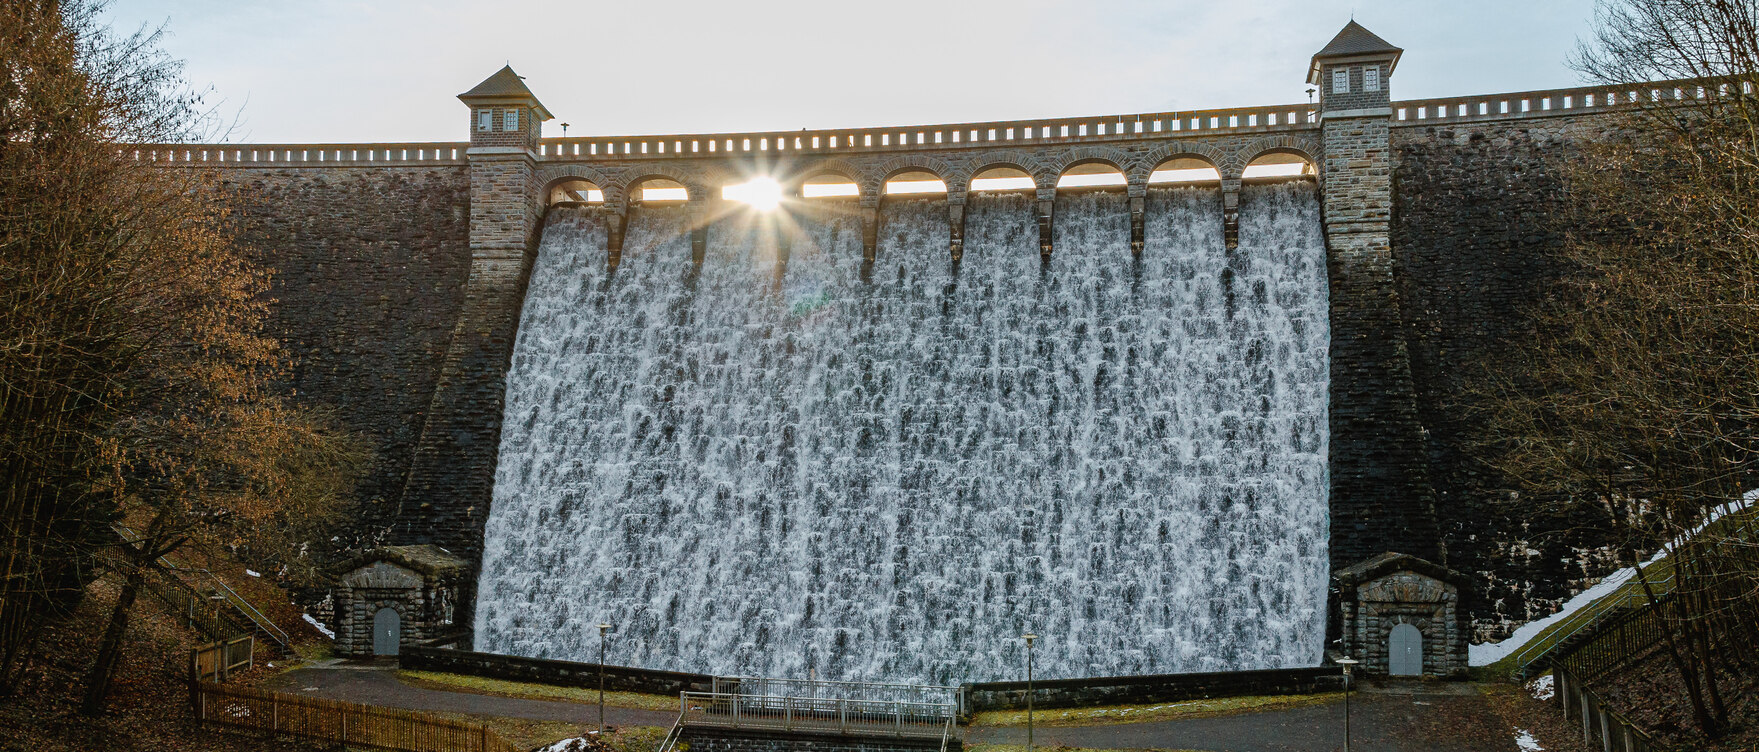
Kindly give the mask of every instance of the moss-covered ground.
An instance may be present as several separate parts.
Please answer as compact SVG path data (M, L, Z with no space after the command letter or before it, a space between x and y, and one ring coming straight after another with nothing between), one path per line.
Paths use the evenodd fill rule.
M396 673L399 680L414 686L444 691L465 692L522 699L564 701L592 704L598 703L598 691L594 689L519 682L481 677L422 671L401 670ZM679 705L678 697L613 691L608 691L604 693L606 706L648 710L677 712Z
M1341 701L1343 693L1326 693L1313 695L1235 697L1140 705L1128 705L1067 709L1034 710L1035 725L1048 727L1147 722L1207 717L1292 708ZM988 726L1005 727L1026 725L1026 711L985 711L974 716L972 726Z

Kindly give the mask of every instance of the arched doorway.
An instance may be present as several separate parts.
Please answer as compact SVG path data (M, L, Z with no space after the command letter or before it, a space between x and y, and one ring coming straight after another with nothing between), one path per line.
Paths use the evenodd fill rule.
M374 614L373 623L373 652L375 656L398 656L401 633L400 615L394 608L383 607Z
M1388 672L1390 676L1421 676L1423 672L1422 634L1414 625L1402 623L1393 627L1389 635L1389 649Z

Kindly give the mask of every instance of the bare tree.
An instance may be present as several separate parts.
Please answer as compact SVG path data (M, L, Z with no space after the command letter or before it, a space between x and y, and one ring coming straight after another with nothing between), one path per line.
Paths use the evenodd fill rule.
M1637 567L1640 551L1665 546L1673 566L1672 596L1662 597L1661 583L1641 581L1671 614L1666 650L1684 684L1698 726L1707 737L1718 737L1729 723L1718 671L1757 664L1752 641L1731 637L1759 631L1759 564L1752 527L1739 519L1703 526L1759 484L1759 279L1759 64L1759 0L1602 0L1593 37L1577 51L1575 68L1628 106L1609 123L1609 137L1590 144L1566 172L1574 229L1564 255L1569 274L1539 310L1540 335L1494 365L1480 389L1483 437L1500 469L1540 495L1605 509L1622 525L1624 557Z

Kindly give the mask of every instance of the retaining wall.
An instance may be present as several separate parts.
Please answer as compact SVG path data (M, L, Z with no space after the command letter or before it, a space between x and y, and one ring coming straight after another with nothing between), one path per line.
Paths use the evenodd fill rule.
M1034 708L1062 708L1154 703L1245 696L1312 694L1343 690L1341 669L1332 665L1320 667L1247 671L1174 674L1033 681L1031 691ZM968 684L964 688L967 712L1025 709L1028 683L1022 681Z
M787 733L686 727L679 736L693 752L938 752L942 749L941 740L913 739L837 735L831 734ZM960 752L963 748L962 741L956 737L948 740L945 749L949 752Z
M539 659L430 647L406 646L400 650L400 666L406 669L432 671L552 685L597 688L599 684L600 664ZM712 692L712 679L710 675L606 665L604 669L605 689L649 694L676 695L683 691Z

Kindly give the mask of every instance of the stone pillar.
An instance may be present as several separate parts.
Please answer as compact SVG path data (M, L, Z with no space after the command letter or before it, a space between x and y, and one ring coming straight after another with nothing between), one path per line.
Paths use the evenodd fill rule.
M951 258L955 264L959 263L962 259L964 226L965 222L965 206L967 193L962 192L949 192L947 197L949 216L949 247Z
M859 209L862 232L864 256L864 264L869 267L874 262L877 252L878 226L878 214L880 197L877 193L872 195L863 195L859 197Z
M1238 175L1230 177L1224 176L1221 182L1221 188L1223 203L1224 237L1226 249L1230 251L1235 250L1238 245L1239 220L1238 215L1240 190L1242 185L1242 180Z
M1047 188L1041 187L1036 191L1037 201L1037 220L1039 231L1039 242L1041 253L1041 262L1048 263L1049 258L1053 251L1053 238L1054 224L1053 220L1056 191L1054 187Z
M490 505L504 400L504 384L530 266L543 195L536 177L535 158L540 122L551 116L508 67L459 98L470 107L471 144L467 152L471 173L470 230L471 264L464 301L413 458L400 507L398 538L405 543L436 543L470 561L480 554L482 529ZM461 605L468 609L474 596L461 594Z
M1131 223L1131 233L1130 244L1133 255L1141 257L1145 243L1145 209L1147 190L1147 183L1132 183L1127 186L1127 192L1129 200Z
M1420 425L1389 236L1392 202L1390 74L1402 52L1352 21L1313 61L1308 81L1318 87L1323 154L1319 167L1327 244L1332 341L1330 352L1331 388L1331 556L1334 568L1390 549L1444 563L1428 473L1425 431Z

